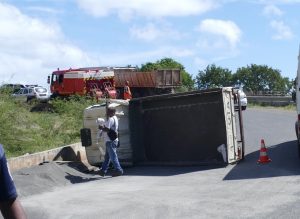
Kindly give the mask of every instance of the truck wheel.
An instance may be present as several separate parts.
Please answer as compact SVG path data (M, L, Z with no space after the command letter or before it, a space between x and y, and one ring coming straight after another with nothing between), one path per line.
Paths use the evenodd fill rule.
M56 93L51 94L50 99L54 99L58 97L59 96L58 93L54 92Z
M32 103L33 97L27 97L27 101L26 102L30 104Z

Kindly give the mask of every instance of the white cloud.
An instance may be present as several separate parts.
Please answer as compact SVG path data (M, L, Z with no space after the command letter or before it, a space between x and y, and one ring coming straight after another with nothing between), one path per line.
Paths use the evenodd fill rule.
M206 66L210 64L206 59L198 57L195 57L194 60L194 62L198 69L202 69L206 68Z
M131 36L136 38L139 39L147 41L151 41L155 40L160 37L164 35L163 34L153 23L149 23L148 25L142 28L140 28L134 27L130 29Z
M160 47L152 50L136 52L124 53L106 54L100 55L99 59L102 63L99 64L104 65L109 65L113 66L128 65L128 64L135 65L139 65L145 63L145 60L150 61L155 61L165 57L179 58L188 57L195 55L194 51L190 49L178 47Z
M300 0L258 0L259 3L268 4L289 4L300 3Z
M194 64L202 68L209 63L216 63L227 59L231 59L235 57L239 54L239 49L242 33L240 29L234 22L226 20L221 20L207 19L200 22L200 25L196 26L196 30L200 32L196 46L198 48L197 53L198 57L194 59Z
M276 40L286 40L290 39L294 37L294 35L289 26L284 23L283 21L279 20L272 20L270 23L271 28L275 31L275 34L273 34L272 38ZM263 11L263 14L271 18L276 16L279 17L283 15L283 12L276 6L272 4L278 3L277 4L282 3L280 4L295 3L298 1L280 0L282 1L273 1L271 5L266 5ZM268 1L262 1L265 3Z
M183 57L189 57L195 55L195 51L192 50L187 48L173 48L169 49L169 51L165 56Z
M218 0L179 0L175 1L171 0L127 0L118 1L106 0L77 0L78 6L87 13L93 15L91 16L100 17L107 16L111 14L117 14L121 19L125 20L129 20L132 16L136 15L146 17L154 17L156 18L169 16L172 17L184 16L193 15L198 15L211 10L219 6Z
M52 8L46 7L35 6L31 6L26 8L32 11L35 11L44 13L57 14L62 13L62 11L61 10L57 10Z
M16 8L7 4L0 3L0 67L0 75L1 79L0 83L11 81L11 82L32 83L44 83L46 80L46 76L58 67L63 68L75 67L79 65L86 65L94 62L91 58L77 47L68 42L58 26L54 24L45 23L40 20L29 17L23 14Z
M277 6L273 5L269 5L265 6L265 7L263 11L263 14L267 16L279 16L283 15L283 13Z
M131 36L140 40L148 41L148 42L163 39L161 40L166 39L170 40L173 39L181 39L183 36L183 34L181 34L169 26L164 26L160 25L160 27L159 27L153 23L148 23L147 25L141 28L136 27L132 27L130 30L130 32Z
M202 33L212 35L218 36L219 40L215 41L215 46L220 47L218 46L223 46L224 43L228 42L231 48L235 48L237 44L240 40L242 33L238 26L233 22L232 21L228 21L211 19L207 19L202 21L197 29L198 30Z
M285 25L283 21L276 21L274 20L270 22L271 27L277 32L273 35L273 39L280 40L286 40L290 39L294 37L294 35L289 26Z

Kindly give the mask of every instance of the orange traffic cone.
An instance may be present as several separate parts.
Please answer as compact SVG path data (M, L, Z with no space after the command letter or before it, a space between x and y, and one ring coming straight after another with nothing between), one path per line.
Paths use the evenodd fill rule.
M260 156L258 161L256 162L261 163L267 163L271 162L271 159L268 157L267 152L267 148L266 150L264 139L261 139L261 143Z

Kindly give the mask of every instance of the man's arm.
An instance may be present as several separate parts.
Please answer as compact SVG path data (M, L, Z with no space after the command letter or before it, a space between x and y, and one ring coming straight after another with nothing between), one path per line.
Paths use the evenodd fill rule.
M0 209L2 214L5 219L27 219L25 212L20 202L17 198L2 202L0 202Z
M103 131L105 132L109 132L111 127L112 127L112 125L114 121L112 117L109 117L108 120L104 126L100 126L100 124L98 128Z
M4 150L1 144L0 145L0 192L1 190L0 197L0 210L2 214L5 219L25 219L27 218L24 210L20 202L17 198L17 194L15 186L12 178L10 174L9 169L7 165L7 161L5 155Z
M99 124L99 129L105 132L108 132L110 129L104 126L100 126Z

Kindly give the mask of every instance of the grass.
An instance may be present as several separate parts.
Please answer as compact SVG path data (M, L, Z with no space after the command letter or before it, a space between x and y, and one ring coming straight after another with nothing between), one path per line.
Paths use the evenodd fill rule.
M91 100L81 97L76 96L71 98L68 100L57 99L50 102L51 111L45 111L31 112L36 105L34 104L29 104L16 101L7 94L2 93L0 96L0 139L1 139L0 143L4 146L7 157L14 157L29 153L34 153L78 142L80 141L80 130L82 127L83 111L86 107L96 103Z

